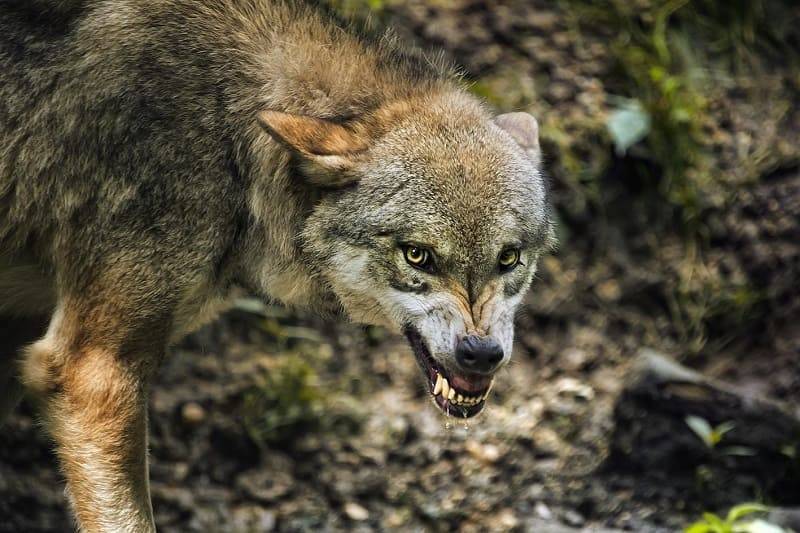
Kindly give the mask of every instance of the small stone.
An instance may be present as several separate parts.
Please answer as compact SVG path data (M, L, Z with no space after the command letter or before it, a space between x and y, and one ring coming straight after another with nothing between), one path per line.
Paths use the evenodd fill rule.
M573 510L567 510L564 514L563 519L566 524L574 527L578 527L582 526L585 522L584 517L579 513Z
M345 514L351 519L357 521L364 521L369 517L369 513L367 509L360 505L354 502L349 502L345 504L344 509Z
M233 510L232 521L235 526L235 531L261 531L266 532L274 530L276 525L276 517L274 512L251 505L247 505L238 507Z
M474 458L487 463L494 463L498 461L502 454L498 446L491 444L482 444L474 440L468 440L465 444L466 449Z
M571 347L564 350L561 354L561 365L565 370L576 371L581 370L587 363L589 359L588 352L579 348Z
M519 521L511 509L505 509L498 514L497 518L497 522L499 526L501 526L502 530L507 531L511 530L515 528L519 525Z
M552 520L552 513L548 506L542 502L537 502L534 507L534 511L539 518L546 520Z
M402 526L407 523L410 518L412 514L408 508L403 508L399 510L394 510L389 513L385 520L384 525L392 529L396 529Z
M206 413L203 407L199 404L195 402L189 402L184 404L181 411L183 421L194 426L201 423L205 420Z
M600 283L595 287L595 294L603 300L607 302L615 302L621 297L622 291L620 285L616 280L611 279Z
M283 497L289 493L292 487L292 479L286 471L263 468L256 468L241 473L236 479L235 486L245 495L258 501L265 503L271 503Z

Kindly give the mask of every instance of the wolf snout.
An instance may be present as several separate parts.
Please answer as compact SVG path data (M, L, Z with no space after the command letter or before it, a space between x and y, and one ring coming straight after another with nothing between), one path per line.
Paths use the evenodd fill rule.
M491 337L474 335L466 335L460 339L456 347L456 361L463 371L468 373L489 374L493 373L499 366L503 359L504 355L503 349L497 341Z

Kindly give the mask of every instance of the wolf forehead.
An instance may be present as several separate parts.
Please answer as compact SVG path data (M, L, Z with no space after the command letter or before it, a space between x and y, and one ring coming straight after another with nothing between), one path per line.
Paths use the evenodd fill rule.
M491 123L485 122L464 128L439 128L435 131L400 130L389 133L386 139L375 147L358 186L359 194L351 200L375 207L369 210L352 208L345 212L357 219L361 237L392 235L402 241L476 250L482 247L514 246L535 248L548 246L552 232L545 180L536 162L525 154L510 138Z

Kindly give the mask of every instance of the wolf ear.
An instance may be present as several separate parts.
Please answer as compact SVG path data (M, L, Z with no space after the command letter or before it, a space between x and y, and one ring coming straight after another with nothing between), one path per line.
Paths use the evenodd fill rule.
M258 122L272 137L301 156L307 176L316 185L331 187L344 186L354 181L353 173L348 172L356 163L357 155L367 149L369 145L366 135L361 134L352 126L318 118L269 110L258 113Z
M530 158L538 165L541 155L539 142L538 127L538 121L531 115L524 112L513 112L499 115L495 119L495 124L508 133Z

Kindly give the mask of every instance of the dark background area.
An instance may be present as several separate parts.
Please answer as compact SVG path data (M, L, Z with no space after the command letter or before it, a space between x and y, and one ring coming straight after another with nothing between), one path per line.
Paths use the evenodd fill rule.
M723 515L729 507L750 500L787 508L800 507L800 435L795 424L800 397L800 85L800 7L792 1L510 0L339 0L329 4L341 14L377 28L389 27L423 48L441 49L462 67L471 89L499 111L526 110L537 116L559 222L559 250L542 260L539 276L519 317L515 360L499 375L485 414L466 424L443 419L426 397L412 356L403 342L378 329L328 323L249 300L184 342L164 364L151 398L151 476L156 518L161 531L455 530L464 531L678 531L708 510ZM25 403L0 434L0 531L62 531L70 529L60 474L30 406ZM739 403L694 396L685 410L686 389L670 389L654 403L636 390L631 367L645 355L659 354L697 371L749 405L762 398L782 414L739 418ZM704 444L702 430L685 422L685 415L705 420L716 442Z

